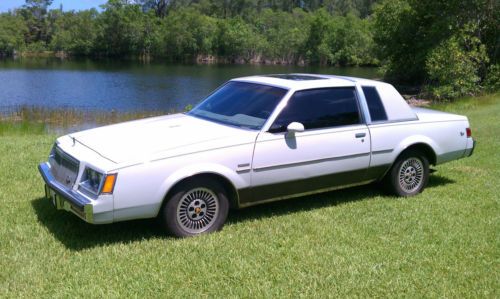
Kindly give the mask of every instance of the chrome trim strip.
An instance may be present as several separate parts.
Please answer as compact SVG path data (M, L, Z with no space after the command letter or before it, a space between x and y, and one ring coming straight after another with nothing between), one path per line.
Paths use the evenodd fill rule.
M389 125L396 124L404 122L418 121L419 120L418 117L414 117L416 118L410 118L394 120L376 121L369 124L367 125L370 126L376 126Z
M393 152L394 149L388 149L384 150L372 151L372 155L383 154L389 153Z
M365 153L364 153L349 155L333 157L317 159L312 160L295 162L283 164L271 165L258 167L254 167L253 170L259 172L257 171L262 171L272 169L288 167L295 166L311 164L326 162L330 161L334 161L347 159L360 157L367 156L371 153L367 152Z
M236 170L236 173L240 174L250 172L250 169L239 169L241 170Z
M236 172L238 173L242 173L249 172L251 170L250 163L241 163L243 164L238 164L237 167Z
M280 197L277 197L260 201L256 201L239 204L239 208L244 208L255 205L272 202L298 197L300 197L314 194L337 190L352 187L369 184L370 183L376 181L374 180L368 180L366 181L362 181L362 182L333 187L315 190L313 191L294 194Z

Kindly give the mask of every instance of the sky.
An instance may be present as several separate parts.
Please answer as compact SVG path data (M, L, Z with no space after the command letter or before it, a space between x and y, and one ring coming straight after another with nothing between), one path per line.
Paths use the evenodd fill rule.
M53 5L52 3L51 8L59 8L62 3L64 11L73 10L77 10L88 9L93 7L97 8L101 5L107 2L106 0L53 0ZM23 5L26 2L23 0L0 0L0 12L6 12L11 9L17 8Z

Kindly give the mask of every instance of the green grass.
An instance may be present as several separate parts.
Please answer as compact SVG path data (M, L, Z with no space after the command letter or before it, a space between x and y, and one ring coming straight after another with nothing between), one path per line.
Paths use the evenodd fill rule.
M499 198L497 191L500 184L500 94L485 97L466 99L440 108L467 115L470 119L478 147L472 157L439 166L430 179L428 188L419 196L405 199L386 196L371 186L354 188L249 208L231 213L224 230L218 233L187 239L176 239L163 235L152 220L136 221L97 226L87 224L67 212L55 211L47 200L43 199L43 183L36 169L38 163L45 160L55 137L46 134L14 133L0 135L0 297L194 297L403 297L477 297L496 298L500 297Z

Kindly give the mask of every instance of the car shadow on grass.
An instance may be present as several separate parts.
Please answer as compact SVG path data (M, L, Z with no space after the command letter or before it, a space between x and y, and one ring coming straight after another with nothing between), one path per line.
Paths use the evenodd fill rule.
M31 203L37 216L38 221L47 228L52 235L69 249L77 251L90 248L109 245L119 243L128 243L155 238L170 238L160 230L154 219L136 220L115 223L102 225L93 225L85 222L72 213L64 211L56 210L52 204L48 199L42 197L33 200Z
M157 238L178 240L165 234L159 227L154 219L136 220L103 225L96 225L88 224L69 212L55 210L50 201L45 198L37 198L32 201L32 205L40 223L45 226L54 237L69 249L78 251L90 248L120 243L130 243ZM294 198L260 205L240 210L231 210L227 222L236 223L254 220L269 217L296 213L338 205L346 203L371 199L375 197L388 197L377 186L371 185L355 187L318 194ZM431 175L429 180L428 189L453 183L454 181L442 176Z
M453 180L444 176L439 175L435 174L431 174L426 188L430 188L442 186L450 184L455 183L455 180Z

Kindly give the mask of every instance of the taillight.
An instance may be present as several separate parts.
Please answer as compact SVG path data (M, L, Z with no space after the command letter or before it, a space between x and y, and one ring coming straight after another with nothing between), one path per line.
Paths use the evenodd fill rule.
M467 137L471 137L472 136L471 131L471 129L470 128L466 128L466 135Z

